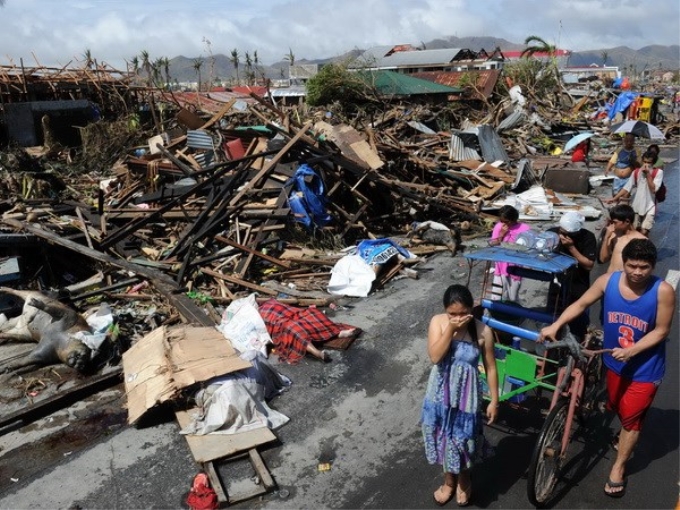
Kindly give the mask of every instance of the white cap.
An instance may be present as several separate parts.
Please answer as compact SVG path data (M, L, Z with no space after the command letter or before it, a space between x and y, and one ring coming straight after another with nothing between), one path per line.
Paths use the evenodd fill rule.
M574 233L579 231L583 226L585 219L580 213L571 211L573 212L568 212L562 215L559 222L559 226L565 231L570 233Z

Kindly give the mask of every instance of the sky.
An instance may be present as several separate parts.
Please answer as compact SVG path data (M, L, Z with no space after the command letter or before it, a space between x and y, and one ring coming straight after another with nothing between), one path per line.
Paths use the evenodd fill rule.
M76 0L0 0L0 65L19 64L22 58L25 66L79 66L87 49L99 61L122 70L133 57L146 50L152 59L182 55L189 58L204 57L237 49L240 55L256 51L260 61L268 65L281 60L291 51L297 60L335 57L356 48L365 49L377 45L414 44L449 36L494 36L521 44L529 35L535 35L558 47L574 51L601 50L623 45L636 49L653 44L680 45L680 2L676 0L461 0Z

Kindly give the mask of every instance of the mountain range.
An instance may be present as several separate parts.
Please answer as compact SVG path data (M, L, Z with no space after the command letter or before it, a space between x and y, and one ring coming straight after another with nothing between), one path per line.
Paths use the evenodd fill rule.
M614 66L618 66L624 74L633 70L640 72L651 69L659 69L676 71L680 69L680 45L651 45L635 50L624 46L588 51L572 52L567 65L571 67L588 66L592 64ZM501 38L489 37L459 37L451 36L426 42L422 42L418 45L427 49L456 48L465 48L475 51L483 49L490 52L497 47L508 51L525 49L525 45L511 42ZM214 81L220 81L225 84L235 81L236 70L228 56L221 54L216 54L211 57L203 57L204 62L201 68L201 81L207 81L211 74ZM172 81L187 82L197 82L197 74L194 64L196 59L183 56L178 56L171 59L169 69ZM260 65L252 71L259 77L263 74L272 80L288 78L289 61L283 60L270 65ZM331 58L310 60L302 58L294 59L297 65L311 64L322 64L350 59L359 55L365 50L355 49ZM240 55L239 71L240 83L245 83L245 71L244 55Z

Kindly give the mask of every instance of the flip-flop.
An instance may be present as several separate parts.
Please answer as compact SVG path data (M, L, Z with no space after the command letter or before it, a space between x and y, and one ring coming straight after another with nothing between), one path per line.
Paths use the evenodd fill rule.
M604 493L608 496L614 498L620 498L624 496L626 491L627 479L624 478L624 480L620 482L614 482L608 479L604 488ZM612 492L608 492L607 488L611 489L620 488L622 489L620 491Z
M464 507L470 505L471 496L471 492L472 486L470 482L466 490L462 490L459 486L456 489L456 502L459 507ZM466 499L461 501L460 496L465 495Z
M455 488L445 484L442 484L433 495L433 498L435 502L438 506L443 506L449 502L453 497L456 492ZM444 493L443 492L444 487L448 487L452 490L450 494L445 500L441 501L437 500L437 499L435 495L438 492Z

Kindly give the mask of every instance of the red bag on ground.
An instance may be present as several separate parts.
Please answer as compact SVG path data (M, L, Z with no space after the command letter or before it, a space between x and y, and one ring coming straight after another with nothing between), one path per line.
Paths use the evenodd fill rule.
M208 476L204 473L198 473L195 477L190 491L187 497L186 501L191 510L216 510L219 506L217 495L213 489L209 485Z

